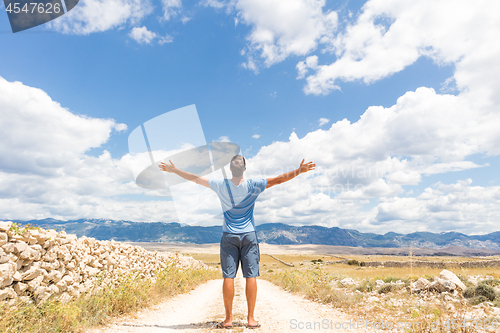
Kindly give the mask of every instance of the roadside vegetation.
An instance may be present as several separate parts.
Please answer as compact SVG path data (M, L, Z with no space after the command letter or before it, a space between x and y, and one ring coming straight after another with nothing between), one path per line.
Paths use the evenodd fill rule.
M0 332L46 333L55 332L80 332L89 327L107 323L111 318L123 315L154 304L176 294L189 291L203 282L220 277L220 273L216 270L193 268L181 270L173 264L159 271L152 280L141 278L138 272L131 273L123 276L112 285L99 284L94 292L85 294L76 299L64 304L51 299L39 304L18 302L15 306L0 303Z
M407 326L398 331L409 333L445 332L458 333L500 332L500 309L493 311L493 306L500 307L500 269L490 267L454 270L458 277L468 288L460 293L449 293L413 292L410 284L423 277L431 281L437 277L442 269L423 267L365 267L361 262L369 261L369 258L359 256L346 264L324 264L331 260L328 256L312 256L308 258L289 255L277 257L295 266L288 267L277 262L265 263L262 278L274 283L291 292L299 293L309 299L329 304L350 315L352 319L366 318L379 323L391 323L405 322ZM485 331L484 323L494 323L494 319L499 324L495 328L491 325ZM481 280L472 283L467 276L481 276ZM394 260L389 255L385 260ZM461 258L464 262L468 258ZM475 322L475 318L482 318Z

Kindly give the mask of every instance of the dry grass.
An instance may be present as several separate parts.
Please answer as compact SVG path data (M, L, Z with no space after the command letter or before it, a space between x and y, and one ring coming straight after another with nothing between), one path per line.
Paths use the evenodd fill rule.
M332 282L336 279L317 266L313 269L304 270L296 269L280 270L276 272L269 270L262 275L262 278L280 286L289 291L301 294L312 300L324 303L329 303L333 304L337 307L344 308L349 308L355 300L355 297L346 296L344 293L339 293L334 287Z
M262 269L262 277L290 291L299 293L310 299L328 303L344 311L354 319L359 318L369 318L373 321L384 322L390 321L394 323L401 322L409 323L409 328L397 331L412 333L449 333L466 333L483 332L469 325L464 327L461 322L472 309L465 301L453 301L454 311L446 307L451 303L442 297L432 301L423 301L419 295L411 293L407 287L410 281L414 281L420 277L426 277L431 279L439 275L442 269L436 269L424 267L404 267L398 268L386 267L363 267L340 264L327 265L316 262L320 258L323 262L338 260L329 256L316 255L312 256L274 255L279 259L294 264L294 267L281 266L275 269ZM473 275L490 276L496 279L500 278L500 268L474 268L472 269L450 269L456 274L463 277ZM406 284L399 287L394 286L386 293L375 288L375 280L381 280L388 282L402 280ZM350 287L341 287L339 281L348 277L352 278L358 283ZM350 257L360 261L369 261L367 256ZM368 297L377 297L378 301L367 302ZM431 257L432 261L448 261L444 259ZM393 260L391 256L384 256L384 261ZM439 326L428 327L439 320ZM380 261L373 256L369 256L372 261ZM456 261L464 261L471 258L460 258ZM492 280L491 284L496 284L496 280ZM458 319L459 325L455 325Z
M190 269L182 271L172 264L156 274L155 281L141 279L137 273L133 273L123 276L112 286L103 286L94 293L83 295L78 299L65 304L50 299L42 304L31 304L19 303L13 307L9 307L4 304L0 306L0 332L46 333L57 332L81 332L84 328L105 323L112 317L129 313L143 307L152 305L167 297L190 290L201 283L219 277L219 271L203 269Z

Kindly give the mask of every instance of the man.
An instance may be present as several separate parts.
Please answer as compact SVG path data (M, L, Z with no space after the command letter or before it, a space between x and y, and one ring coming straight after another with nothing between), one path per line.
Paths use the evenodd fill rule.
M216 192L220 200L224 212L223 233L221 241L220 257L224 280L223 285L223 295L226 317L224 321L218 324L217 328L231 328L233 319L232 314L232 306L234 295L234 280L240 261L242 267L243 275L246 279L246 294L248 310L247 323L247 328L256 328L261 326L255 319L254 315L257 293L256 277L259 276L259 267L260 255L254 222L253 211L255 202L258 196L263 190L290 180L302 173L315 169L315 164L311 162L305 163L303 159L298 169L273 178L244 180L243 174L246 169L246 162L243 156L237 155L232 158L230 165L232 180L222 179L208 179L176 168L171 160L169 164L161 163L160 168L164 171L176 174L183 178L209 188Z

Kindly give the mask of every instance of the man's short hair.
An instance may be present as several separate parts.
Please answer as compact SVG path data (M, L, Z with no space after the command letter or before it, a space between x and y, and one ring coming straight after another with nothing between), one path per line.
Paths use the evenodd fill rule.
M231 165L232 163L236 158L241 157L243 160L244 167L246 167L246 162L245 158L241 155L237 155L233 156L231 160Z
M246 167L246 162L244 157L240 155L235 155L231 160L230 166L230 170L234 178L235 177L242 177ZM233 164L233 161L240 157L241 157L243 161L243 166L237 166Z

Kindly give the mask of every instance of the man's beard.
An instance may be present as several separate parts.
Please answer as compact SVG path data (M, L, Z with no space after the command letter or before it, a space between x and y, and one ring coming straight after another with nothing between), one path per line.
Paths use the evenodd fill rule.
M245 167L237 167L233 165L231 165L230 169L232 173L233 177L241 177L243 175Z

